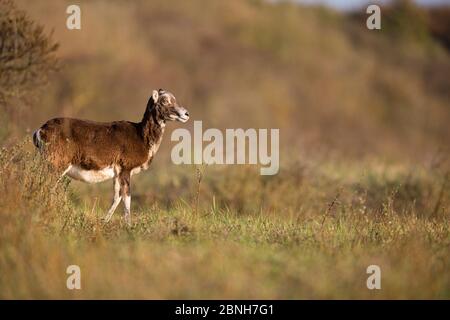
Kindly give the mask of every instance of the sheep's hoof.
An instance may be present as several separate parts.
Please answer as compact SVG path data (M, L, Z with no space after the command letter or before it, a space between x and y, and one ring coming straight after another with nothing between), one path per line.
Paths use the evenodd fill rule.
M112 217L107 216L101 219L104 224L106 224L110 222L111 218Z

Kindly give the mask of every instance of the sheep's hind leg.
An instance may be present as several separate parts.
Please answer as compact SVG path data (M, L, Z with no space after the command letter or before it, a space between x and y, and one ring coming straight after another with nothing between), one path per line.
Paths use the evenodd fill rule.
M131 225L131 209L130 211L131 203L131 195L126 195L124 199L125 209L125 218L126 222L130 227Z
M131 204L130 180L131 177L129 172L122 172L119 177L120 181L121 196L123 197L124 201L125 208L124 209L124 217L126 222L130 227L131 225L131 212L130 208Z
M104 217L105 222L109 222L113 214L120 202L122 198L120 194L120 184L119 179L120 178L116 177L114 179L114 196L112 204L105 218Z

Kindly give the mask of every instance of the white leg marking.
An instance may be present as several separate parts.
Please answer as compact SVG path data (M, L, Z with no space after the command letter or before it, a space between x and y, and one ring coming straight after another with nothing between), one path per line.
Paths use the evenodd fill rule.
M60 178L61 178L67 174L70 170L72 167L72 165L70 164L67 169L63 172Z
M130 209L131 203L131 197L132 196L128 195L124 197L125 211L125 219L128 225L131 225L131 213Z
M119 179L120 178L116 177L114 179L114 196L112 204L105 218L105 222L109 222L113 214L120 202L122 198L120 195L120 186Z
M56 182L55 187L70 170L72 167L72 165L69 165L64 171L61 175Z

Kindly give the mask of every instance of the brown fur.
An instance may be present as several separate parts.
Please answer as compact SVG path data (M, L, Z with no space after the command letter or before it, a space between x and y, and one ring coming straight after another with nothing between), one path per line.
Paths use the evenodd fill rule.
M77 165L86 170L98 170L111 165L117 165L123 170L131 170L142 165L148 161L148 154L151 147L160 144L164 130L165 121L174 113L173 106L177 106L176 101L172 101L172 105L165 107L161 103L156 103L150 98L142 121L138 123L127 121L117 121L106 123L68 118L57 118L49 120L40 128L41 139L45 141L45 148L51 162L59 169L64 170L69 164ZM160 89L160 94L165 92Z
M84 170L92 170L96 171L113 166L115 173L114 183L120 183L120 197L130 196L130 181L132 170L138 168L147 169L153 158L162 140L166 121L184 117L183 121L187 121L188 117L187 111L178 105L174 96L170 93L160 89L157 101L150 97L142 121L138 123L127 121L117 121L105 123L69 118L56 118L48 121L39 129L40 141L35 132L33 139L36 146L46 154L49 161L59 170L66 170L70 165L79 167Z
M156 123L135 123L127 121L117 121L109 123L104 123L67 118L57 118L48 121L41 128L41 138L47 143L46 148L51 161L58 169L65 169L69 164L78 165L86 170L98 170L114 164L119 166L123 170L131 170L147 162L148 153L152 144L159 143L164 130Z

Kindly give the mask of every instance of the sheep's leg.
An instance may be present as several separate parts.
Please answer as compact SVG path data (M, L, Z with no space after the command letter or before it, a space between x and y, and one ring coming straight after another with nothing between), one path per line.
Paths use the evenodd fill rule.
M59 178L57 180L53 188L54 190L63 178L70 170L72 167L72 165L69 165L63 172Z
M124 199L125 209L125 215L124 213L125 219L126 221L129 226L131 226L131 213L130 209L131 205L131 195L126 195Z
M111 207L110 208L104 220L106 221L104 222L109 222L113 214L120 202L122 198L120 194L120 190L121 188L120 184L119 179L120 178L116 177L114 179L114 196Z
M119 178L120 180L121 196L123 197L125 206L124 209L124 217L126 222L130 227L131 223L131 213L130 209L131 203L130 180L130 172L125 171L121 173Z
M69 172L72 167L71 163L64 171L61 175L62 176L58 179L61 179Z

